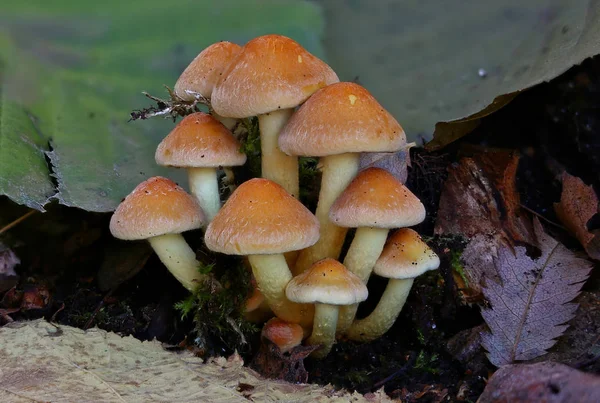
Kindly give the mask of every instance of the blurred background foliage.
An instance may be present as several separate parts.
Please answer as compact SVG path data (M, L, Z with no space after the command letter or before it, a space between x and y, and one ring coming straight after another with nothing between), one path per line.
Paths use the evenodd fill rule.
M241 0L160 2L155 0L84 2L68 0L0 2L0 193L17 203L41 210L51 201L95 212L111 211L134 186L151 175L163 174L185 181L172 172L154 166L154 148L174 124L160 119L128 122L129 111L149 105L141 91L164 96L163 84L172 86L180 73L198 52L215 41L227 40L242 44L253 37L270 32L293 37L312 52L328 61L344 80L359 80L399 119L412 140L436 138L431 146L441 146L475 127L479 118L508 103L519 91L556 76L588 57L600 53L599 1L533 0L526 2L513 0L444 2L443 11L438 0L384 0L373 2L354 0L303 1L297 0Z

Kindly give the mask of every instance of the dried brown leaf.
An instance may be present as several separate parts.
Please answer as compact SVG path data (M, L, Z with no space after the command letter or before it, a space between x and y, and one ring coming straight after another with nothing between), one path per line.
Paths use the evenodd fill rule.
M592 186L588 186L579 178L571 175L565 172L562 177L562 190L560 202L554 204L555 211L559 219L584 247L588 255L593 259L600 260L600 237L596 231L592 232L588 231L588 223L590 219L598 213L598 209L599 203L598 198Z
M442 192L434 233L442 235L452 234L465 236L469 241L461 257L464 268L464 275L468 282L468 287L461 290L466 301L475 301L481 298L482 279L494 280L498 278L493 260L496 256L498 247L503 244L531 244L535 242L528 219L521 211L519 194L516 188L515 180L520 154L511 150L496 150L490 149L484 152L476 150L471 157L462 158L459 163L449 167L449 173Z
M582 372L561 364L552 362L542 362L535 364L510 365L500 369L490 378L484 391L480 397L477 403L508 402L546 402L550 403L585 402L600 402L600 377Z
M498 256L495 260L496 268L502 284L489 281L483 289L484 295L491 304L491 308L482 310L482 315L491 331L482 333L482 345L488 352L488 358L492 364L499 366L519 361L529 360L542 355L556 343L556 338L561 336L568 326L565 323L572 319L578 304L570 303L579 293L591 269L591 263L578 257L561 244L545 233L539 221L535 219L534 228L541 254L538 258L534 259L527 255L526 247L516 246L514 250L507 246L498 248Z

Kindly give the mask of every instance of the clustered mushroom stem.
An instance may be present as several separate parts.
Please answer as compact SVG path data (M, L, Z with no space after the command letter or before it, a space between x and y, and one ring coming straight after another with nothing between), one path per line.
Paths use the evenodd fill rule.
M386 288L378 304L369 316L363 319L355 321L350 327L346 335L350 339L355 341L368 342L377 339L388 331L393 325L401 311L406 301L413 283L414 279L410 278L408 279L390 279Z
M187 168L189 184L191 193L195 196L205 214L206 218L205 226L209 224L220 209L221 205L216 169L211 167L204 167L202 168Z
M307 344L312 345L321 345L322 347L311 354L311 356L318 359L323 358L330 352L335 340L336 325L338 318L339 306L330 304L316 303L315 306L314 323L311 336L307 340Z
M199 273L199 268L200 264L196 259L195 253L189 246L181 234L166 234L149 238L148 240L153 249L163 264L184 287L190 291L194 291L198 286L208 279L207 275Z
M273 181L279 184L289 193L298 199L299 195L299 177L298 156L288 156L279 149L278 142L278 137L281 130L285 125L293 113L293 109L281 109L258 116L260 133L261 149L261 163L262 177Z
M238 122L238 120L234 118L226 117L222 116L218 114L213 110L211 110L210 113L212 116L225 126L228 130L232 131L234 129Z
M309 304L300 304L289 301L285 294L285 289L287 285L292 278L292 275L287 265L283 254L273 254L269 255L252 255L248 256L249 261L258 287L263 294L272 311L280 318L291 323L299 323L302 327L311 326L313 319L313 307Z
M327 156L320 159L322 167L322 177L318 203L315 215L318 219L320 224L320 238L317 243L301 252L294 268L294 275L300 274L317 261L329 257L338 260L348 229L340 227L331 222L329 218L329 211L334 202L357 174L359 167L359 153L345 153L343 154Z
M348 270L355 274L366 284L372 272L373 268L383 249L386 241L389 230L385 228L361 227L356 230L353 240L344 260L344 264ZM340 308L339 318L337 328L338 333L343 334L351 325L356 315L358 304L352 304Z

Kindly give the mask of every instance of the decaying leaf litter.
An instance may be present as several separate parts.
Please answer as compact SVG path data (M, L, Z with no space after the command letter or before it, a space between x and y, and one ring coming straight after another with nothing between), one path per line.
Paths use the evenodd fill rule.
M310 381L329 382L366 392L383 386L390 395L410 401L462 400L475 398L484 386L482 381L493 369L486 360L480 338L488 332L475 304L494 311L493 299L485 295L493 281L503 290L502 276L493 272L502 270L505 254L517 252L532 266L522 269L539 275L536 261L540 255L535 219L543 224L543 232L578 255L576 260L593 258L593 235L597 225L593 206L570 210L563 171L570 172L582 182L574 192L576 200L594 200L592 191L599 180L589 168L598 164L592 151L597 144L593 119L598 63L594 61L551 84L542 86L522 95L504 110L486 120L471 136L436 153L413 152L408 184L429 204L430 217L421 227L422 233L433 235L432 241L443 262L440 275L430 275L419 282L399 322L381 342L368 345L340 343L324 364L307 363ZM28 247L33 250L40 244L18 245L32 230L45 223L47 234L60 237L38 253L38 262L23 262L22 280L17 287L3 296L2 316L6 321L43 315L65 323L75 323L84 328L99 324L103 327L144 338L156 336L173 344L182 340L193 327L190 320L179 322L172 312L171 306L185 297L168 295L179 287L163 274L155 257L148 257L142 248L127 259L118 259L123 280L105 280L103 292L96 288L98 262L110 260L103 255L112 240L106 235L106 217L81 215L77 224L56 222L32 221L11 232L8 242L21 258ZM577 301L580 305L570 326L549 354L556 360L597 373L598 343L596 324L598 316L597 277L593 272ZM478 210L460 226L447 222L449 215L436 213L441 191L441 198L451 193L473 196ZM189 339L178 347L186 346L201 355L226 355L239 343L239 336L233 333L230 338L204 334L204 343ZM341 362L351 370L340 378L335 376ZM481 249L495 251L486 261L479 262ZM385 285L373 278L372 288L382 290ZM19 207L7 203L16 218L20 215ZM248 346L243 356L253 357L252 346ZM443 178L448 172L455 175L455 182ZM249 341L255 348L259 344L256 335ZM91 268L83 272L73 272L87 264ZM60 269L51 261L60 255ZM525 123L524 115L541 127ZM68 277L72 284L56 286ZM552 393L557 386L542 384ZM129 283L125 278L140 271ZM487 227L476 220L493 222ZM228 260L217 265L231 265L234 261ZM491 270L482 275L480 266ZM253 386L241 385L239 389L248 390ZM195 244L201 255L207 251ZM41 279L39 268L48 279ZM109 269L102 276L115 274ZM580 344L565 343L567 338ZM458 343L462 351L453 349ZM582 285L584 277L575 282Z

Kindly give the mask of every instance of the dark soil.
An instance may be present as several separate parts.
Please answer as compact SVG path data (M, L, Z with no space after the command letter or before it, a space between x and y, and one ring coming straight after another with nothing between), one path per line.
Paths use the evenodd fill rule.
M448 165L454 163L473 145L480 147L518 149L521 154L517 183L523 206L542 217L549 230L568 246L577 247L577 243L562 229L547 223L558 222L552 204L560 199L560 183L554 178L564 169L600 189L600 59L589 60L550 83L540 85L520 95L507 107L485 119L473 133L439 152L427 152L422 149L412 150L412 167L409 171L408 186L423 200L428 212L427 220L417 228L443 260L440 270L421 277L416 281L406 306L393 328L381 339L367 344L339 341L326 359L320 362L306 361L310 381L365 392L373 391L383 387L390 396L411 401L475 401L485 386L485 380L494 370L478 348L466 358L447 346L452 338L455 344L469 344L468 330L483 323L477 307L464 304L457 292L452 273L453 259L465 246L462 239L433 237L437 208ZM218 332L204 331L200 338L194 332L193 314L182 320L174 304L185 299L188 295L152 254L136 275L111 289L101 290L98 284L98 271L116 243L108 231L109 215L87 213L58 206L51 206L47 214L35 214L0 238L21 258L19 282L15 288L1 295L0 309L18 308L26 297L38 302L9 315L13 320L23 320L44 317L62 324L86 328L94 326L143 339L156 338L176 348L190 348L201 356L226 355L238 349L248 363L258 348L258 332L246 331L247 344L242 345L238 334L226 326ZM377 277L369 282L370 297L358 313L364 316L375 305L386 283ZM0 199L0 227L23 214L28 210ZM212 263L216 258L201 249L201 233L189 233L185 236L198 250L204 262ZM237 278L229 278L226 283L236 289L238 302L243 301L245 283L236 286ZM221 271L233 263L218 261L214 271L222 279ZM586 286L598 288L598 274ZM135 263L122 270L136 270ZM236 317L240 314L234 309L229 315Z

